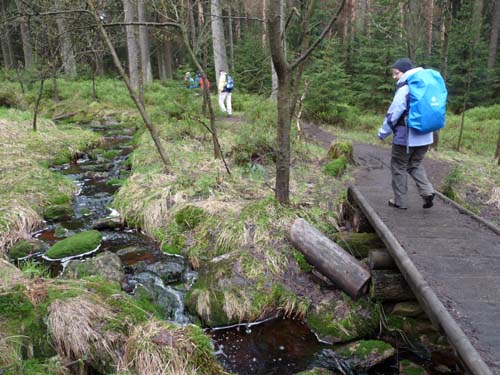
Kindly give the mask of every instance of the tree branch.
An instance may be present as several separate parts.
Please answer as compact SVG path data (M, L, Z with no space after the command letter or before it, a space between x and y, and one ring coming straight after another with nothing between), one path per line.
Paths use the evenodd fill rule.
M340 15L344 7L346 0L342 0L342 1L337 11L330 21L321 34L314 42L296 61L291 64L291 68L292 70L296 68L306 60L307 58L314 50L325 37L336 21Z

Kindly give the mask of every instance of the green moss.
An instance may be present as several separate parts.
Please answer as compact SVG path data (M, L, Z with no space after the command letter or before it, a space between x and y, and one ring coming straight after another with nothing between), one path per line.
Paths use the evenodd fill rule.
M193 206L187 206L179 210L175 215L175 221L181 231L190 230L194 229L203 219L205 216L204 212L201 208Z
M309 264L302 253L296 250L295 250L293 254L294 258L298 264L300 269L304 272L308 273L311 272L314 267Z
M400 361L400 374L405 375L423 375L427 373L423 367L419 366L412 362L406 359L404 359Z
M358 258L364 258L368 256L369 250L384 248L385 246L376 233L367 233L345 232L338 232L333 235L334 241L338 243L342 247L348 251L354 256Z
M306 317L306 321L313 331L325 340L334 343L344 342L371 335L375 332L379 325L379 316L376 310L376 306L368 299L362 298L355 302L343 293L343 301L337 301L333 300L315 307ZM340 313L335 309L340 305Z
M348 159L344 156L342 156L337 159L331 161L327 163L324 167L324 171L326 175L333 177L338 177L343 174L346 168L348 163Z
M24 257L42 250L43 246L41 243L37 243L30 241L24 240L20 240L14 245L9 249L9 258L14 259L18 259Z
M167 243L164 243L161 247L161 248L164 253L171 254L180 255L181 253L181 248L177 247Z
M331 371L326 369L320 368L314 368L314 369L301 372L294 374L297 375L333 375L335 374Z
M54 205L47 207L43 209L43 215L44 219L54 221L59 221L71 218L73 214L73 207L69 204L62 204L58 205Z
M332 160L338 159L342 157L346 158L348 162L353 160L353 146L351 141L336 141L331 144L327 154L328 158Z
M117 157L121 152L121 150L108 150L104 152L103 151L102 155L105 159L110 160Z
M348 346L339 351L339 355L340 354L346 357L354 356L361 359L365 359L372 354L377 353L381 354L388 350L392 349L391 345L383 341L379 340L362 340L364 341L359 341L353 345Z
M58 242L47 251L46 256L52 259L59 259L85 253L96 249L102 239L102 234L96 230L82 232Z

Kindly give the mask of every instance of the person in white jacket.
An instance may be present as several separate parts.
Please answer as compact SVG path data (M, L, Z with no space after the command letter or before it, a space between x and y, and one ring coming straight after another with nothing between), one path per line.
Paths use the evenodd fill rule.
M221 70L219 75L218 94L218 100L219 106L222 111L230 116L232 115L232 105L231 100L232 88L227 88L228 78L228 73L222 70Z
M385 117L382 127L378 130L378 138L382 140L393 133L393 139L391 159L392 187L394 194L394 198L388 201L389 206L400 209L407 209L407 181L408 173L415 180L418 191L424 201L423 208L432 208L435 194L434 188L427 178L422 162L429 147L433 142L433 132L422 134L411 128L407 128L406 119L408 114L409 96L409 88L406 81L410 76L423 68L414 68L409 58L403 58L396 61L392 66L393 77L397 82L397 90Z

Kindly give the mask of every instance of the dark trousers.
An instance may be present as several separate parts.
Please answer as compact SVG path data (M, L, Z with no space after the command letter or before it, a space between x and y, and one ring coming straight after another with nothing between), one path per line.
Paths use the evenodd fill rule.
M392 144L391 170L392 174L392 186L394 194L394 202L401 207L408 207L407 195L408 189L407 185L408 174L413 178L416 184L419 194L423 197L434 193L434 189L427 177L422 162L429 146L408 147Z

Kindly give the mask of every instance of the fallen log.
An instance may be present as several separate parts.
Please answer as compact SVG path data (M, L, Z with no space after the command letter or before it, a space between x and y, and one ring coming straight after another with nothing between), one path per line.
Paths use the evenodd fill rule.
M337 286L355 299L366 292L368 283L370 279L370 272L357 260L334 242L332 241L304 220L299 218L295 220L290 230L290 236L292 243L297 249L303 253L308 262L331 280Z
M66 119L74 116L78 114L80 112L76 111L74 112L65 113L54 115L52 118L53 121L56 121Z
M395 269L397 269L397 266L394 260L388 252L383 250L371 250L368 255L368 263L371 270Z
M414 300L415 297L401 273L393 270L372 270L372 285L370 291L370 297L373 299L385 302L399 302L403 301Z

